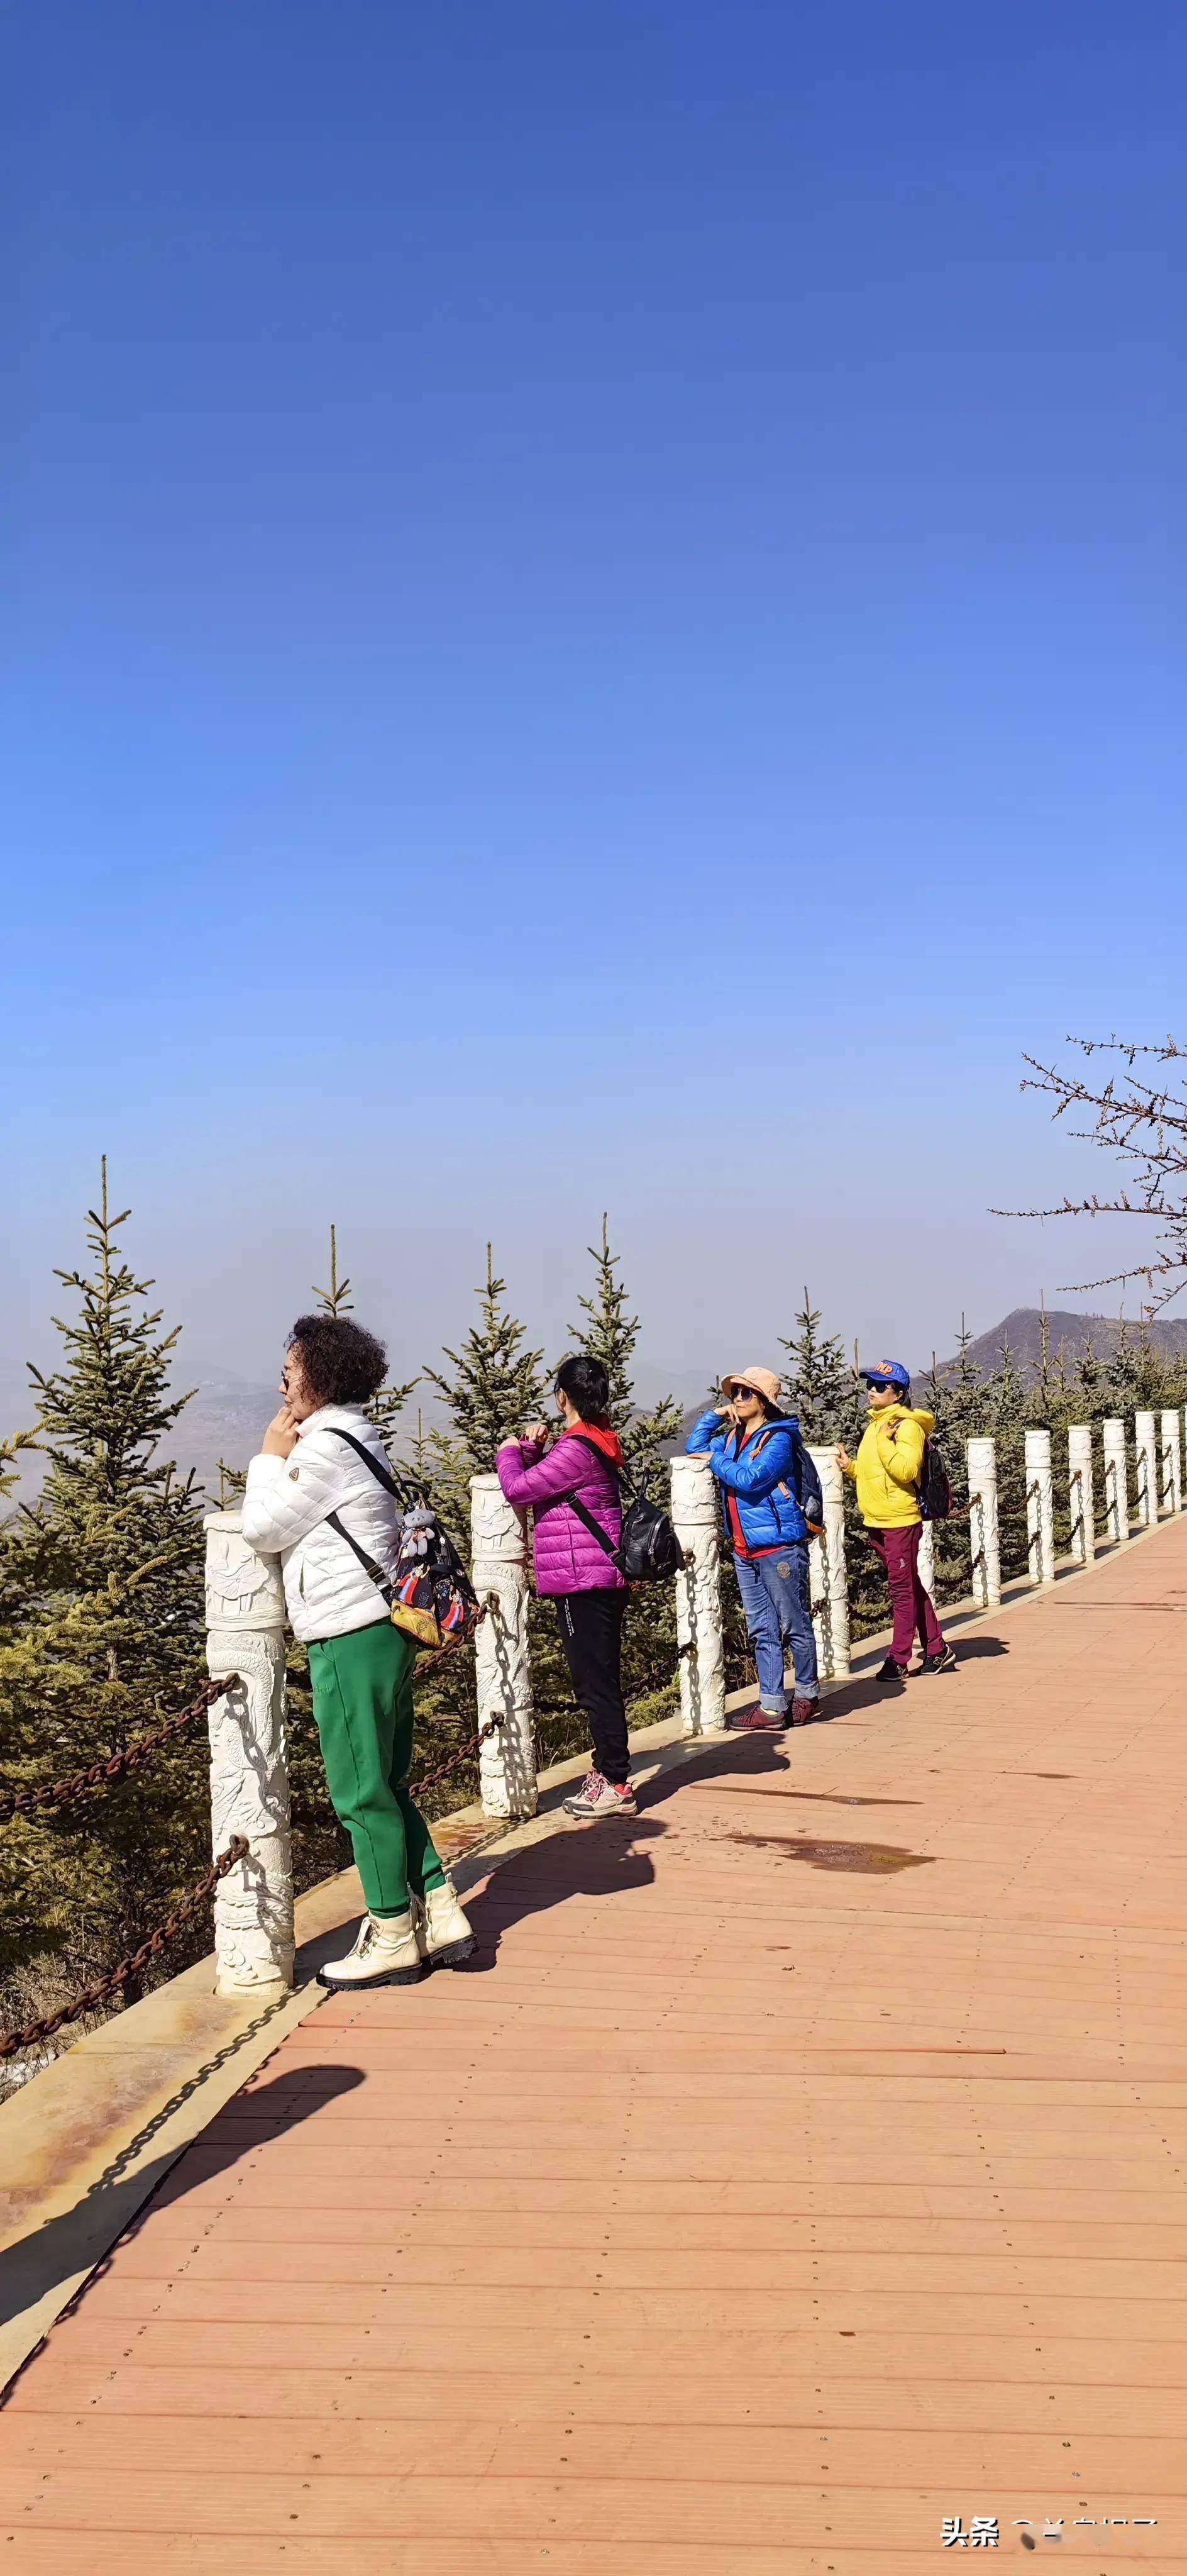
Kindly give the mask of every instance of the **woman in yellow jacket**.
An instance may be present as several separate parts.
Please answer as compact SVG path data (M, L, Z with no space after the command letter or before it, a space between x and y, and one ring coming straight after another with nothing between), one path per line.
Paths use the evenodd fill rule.
M909 1407L910 1377L901 1362L884 1362L861 1372L867 1386L870 1418L853 1461L841 1447L837 1454L842 1469L856 1481L858 1503L870 1543L887 1573L893 1620L891 1652L881 1669L880 1678L905 1681L917 1629L924 1649L923 1672L934 1673L954 1669L957 1658L943 1637L932 1601L919 1578L918 1561L922 1522L918 1493L925 1441L934 1428L934 1416L924 1409Z

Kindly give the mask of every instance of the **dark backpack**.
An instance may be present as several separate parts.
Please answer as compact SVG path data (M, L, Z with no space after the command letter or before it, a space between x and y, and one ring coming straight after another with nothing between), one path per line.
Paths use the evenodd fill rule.
M823 1495L818 1471L801 1436L796 1440L796 1498L812 1536L820 1536L824 1526Z
M631 1478L632 1498L623 1515L621 1537L617 1547L575 1492L554 1498L567 1504L618 1568L628 1585L667 1579L684 1565L685 1557L669 1517ZM604 1451L592 1440L582 1440L582 1445L609 1467ZM569 1436L581 1439L579 1432Z
M819 1474L800 1433L794 1439L793 1488L782 1481L776 1489L799 1506L807 1525L809 1537L816 1538L822 1534L824 1525L823 1499ZM756 1447L756 1454L772 1431L782 1426L773 1423L765 1433L761 1432Z
M939 1445L930 1438L925 1438L917 1491L921 1518L927 1522L946 1519L953 1511L953 1495L945 1463Z

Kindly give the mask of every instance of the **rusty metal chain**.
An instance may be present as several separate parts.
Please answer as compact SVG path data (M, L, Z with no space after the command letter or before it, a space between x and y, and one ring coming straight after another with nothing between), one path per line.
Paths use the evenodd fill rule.
M207 1684L194 1702L151 1734L136 1741L125 1750L57 1782L0 1797L0 1825L16 1816L66 1804L135 1770L154 1750L183 1730L239 1682L239 1676L232 1673Z
M505 1722L503 1715L499 1713L479 1729L476 1738L424 1777L414 1777L410 1783L418 1797L466 1764L473 1763L483 1742L500 1730Z
M173 1938L199 1913L216 1886L238 1862L248 1857L250 1847L246 1838L236 1835L190 1892L141 1946L70 2004L33 2023L0 2038L0 2060L7 2059L51 2037L66 2024L99 2007L162 1952Z

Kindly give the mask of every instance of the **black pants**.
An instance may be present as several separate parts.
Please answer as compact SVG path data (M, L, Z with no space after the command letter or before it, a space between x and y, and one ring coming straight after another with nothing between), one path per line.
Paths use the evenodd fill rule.
M596 1768L610 1783L623 1784L629 1776L627 1726L621 1681L621 1643L627 1591L607 1588L575 1592L556 1596L561 1637L576 1698L588 1717Z

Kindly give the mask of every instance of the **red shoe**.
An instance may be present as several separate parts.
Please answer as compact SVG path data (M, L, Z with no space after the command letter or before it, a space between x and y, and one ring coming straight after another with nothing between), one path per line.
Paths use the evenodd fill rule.
M742 1731L783 1733L785 1721L782 1715L757 1706L739 1714L734 1721L735 1729Z
M793 1700L791 1711L791 1724L796 1727L804 1725L817 1719L820 1714L820 1704L818 1698L796 1696Z

